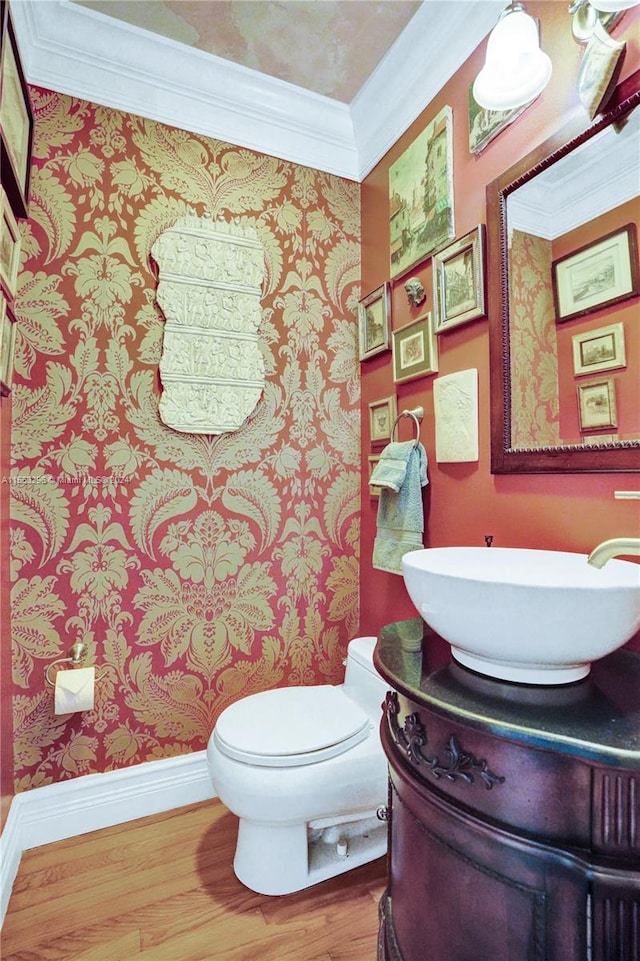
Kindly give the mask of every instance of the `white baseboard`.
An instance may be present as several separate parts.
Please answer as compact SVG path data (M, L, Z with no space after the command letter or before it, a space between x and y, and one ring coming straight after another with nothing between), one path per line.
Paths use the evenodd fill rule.
M23 848L21 844L18 808L14 797L0 839L0 927L4 920L13 884L18 871Z
M13 798L5 826L0 837L0 924L2 924L23 851L28 849L212 798L216 796L208 771L205 751L145 763L103 774L94 774L59 782L19 794Z

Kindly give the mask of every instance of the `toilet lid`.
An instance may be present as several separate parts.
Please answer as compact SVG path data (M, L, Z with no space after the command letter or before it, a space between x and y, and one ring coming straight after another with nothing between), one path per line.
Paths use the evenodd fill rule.
M286 767L315 763L344 752L368 736L370 724L367 714L337 687L324 686L279 688L249 696L235 703L223 711L214 728L214 741L222 753L234 759L255 765Z

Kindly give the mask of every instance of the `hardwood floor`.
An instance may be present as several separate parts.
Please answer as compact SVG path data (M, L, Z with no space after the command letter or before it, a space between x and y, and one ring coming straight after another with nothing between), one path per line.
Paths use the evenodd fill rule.
M240 885L232 871L237 819L217 800L202 803L24 852L0 938L1 961L376 961L377 906L387 878L384 858L299 893L280 897L259 896Z

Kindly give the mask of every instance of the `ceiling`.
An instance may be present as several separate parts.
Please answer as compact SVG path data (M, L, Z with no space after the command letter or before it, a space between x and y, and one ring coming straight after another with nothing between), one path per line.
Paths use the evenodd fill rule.
M265 74L346 103L352 100L420 6L420 0L283 0L142 0L74 0L84 7Z
M493 28L505 0L196 0L11 0L11 8L27 82L356 180L362 180Z

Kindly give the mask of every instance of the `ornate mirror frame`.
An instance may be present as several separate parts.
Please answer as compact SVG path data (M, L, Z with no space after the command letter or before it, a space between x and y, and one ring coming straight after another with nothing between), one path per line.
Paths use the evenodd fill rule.
M604 115L589 126L577 120L532 151L488 185L486 190L489 258L488 286L489 290L490 385L491 399L491 472L495 474L554 472L608 472L640 470L640 439L583 446L575 444L552 447L517 448L511 447L511 377L509 327L509 290L507 212L507 198L512 192L611 124L619 121L640 103L640 69L618 86Z

